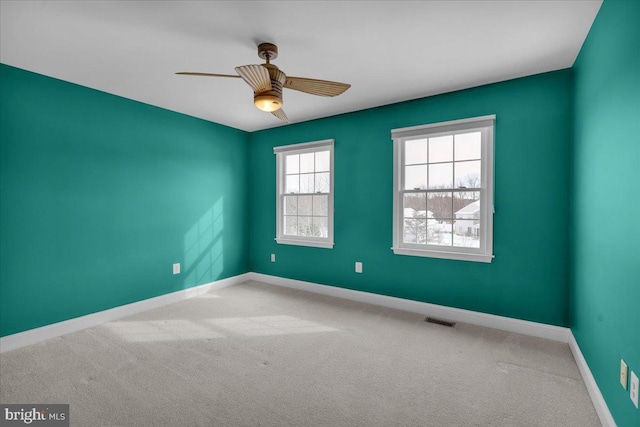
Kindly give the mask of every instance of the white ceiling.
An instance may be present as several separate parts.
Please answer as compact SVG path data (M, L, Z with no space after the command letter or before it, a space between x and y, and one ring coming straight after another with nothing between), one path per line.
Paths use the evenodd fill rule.
M273 62L289 75L347 82L353 85L346 93L334 98L319 97L285 89L284 109L293 123L565 68L572 66L601 5L601 1L579 1L215 1L1 1L0 6L0 62L142 102L249 131L284 125L282 121L253 107L251 88L240 79L176 76L176 70L234 74L234 66L261 63L256 47L259 42L273 42L279 46L279 57Z

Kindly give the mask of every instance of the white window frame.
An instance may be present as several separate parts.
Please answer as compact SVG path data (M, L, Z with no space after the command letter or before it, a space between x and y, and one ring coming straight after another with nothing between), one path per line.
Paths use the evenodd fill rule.
M495 115L477 117L391 130L391 134L394 145L394 185L393 208L393 244L392 249L395 254L481 262L490 263L494 257L493 252L494 179L494 135ZM473 248L455 247L406 243L403 242L403 208L402 197L404 186L404 141L466 132L481 131L481 176L480 199L480 248Z
M276 147L274 147L274 153L276 156L276 222L276 243L282 244L326 248L333 248L334 244L334 140L331 139L317 141ZM310 153L310 152L329 151L330 155L330 178L329 193L321 193L328 195L328 228L327 237L291 236L284 234L284 215L285 177L286 172L284 160L286 155ZM308 195L318 194L316 193L310 193Z

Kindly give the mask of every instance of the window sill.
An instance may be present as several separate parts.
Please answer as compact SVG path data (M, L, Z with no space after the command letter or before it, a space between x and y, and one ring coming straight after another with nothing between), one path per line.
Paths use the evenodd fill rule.
M490 255L467 253L440 251L425 250L401 248L391 248L396 255L402 255L426 257L445 259L469 261L491 263L495 255Z
M317 241L301 240L287 239L275 238L276 242L279 244L293 245L300 246L315 247L333 249L334 243L329 241L323 242Z

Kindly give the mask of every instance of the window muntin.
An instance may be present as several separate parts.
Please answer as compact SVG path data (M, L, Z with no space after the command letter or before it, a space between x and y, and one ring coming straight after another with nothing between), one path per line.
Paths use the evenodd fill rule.
M276 239L277 243L321 247L333 247L333 140L315 142L274 148L277 158L277 235Z
M495 115L478 118L396 130L392 131L395 157L394 202L394 253L399 254L490 262L492 257L493 171L493 123Z

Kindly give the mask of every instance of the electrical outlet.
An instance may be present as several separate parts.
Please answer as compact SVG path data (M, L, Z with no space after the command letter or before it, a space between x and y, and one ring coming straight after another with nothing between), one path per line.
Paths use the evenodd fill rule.
M180 273L180 263L174 263L173 266L173 274L175 275Z
M362 262L355 262L355 272L358 273L362 273L363 271L363 267Z
M631 374L630 389L630 398L634 404L637 409L638 407L638 402L639 384L639 380L635 373L632 370Z
M276 262L276 258L275 254L271 254L271 262Z
M628 367L626 363L621 358L620 363L620 382L622 386L625 390L628 388Z

